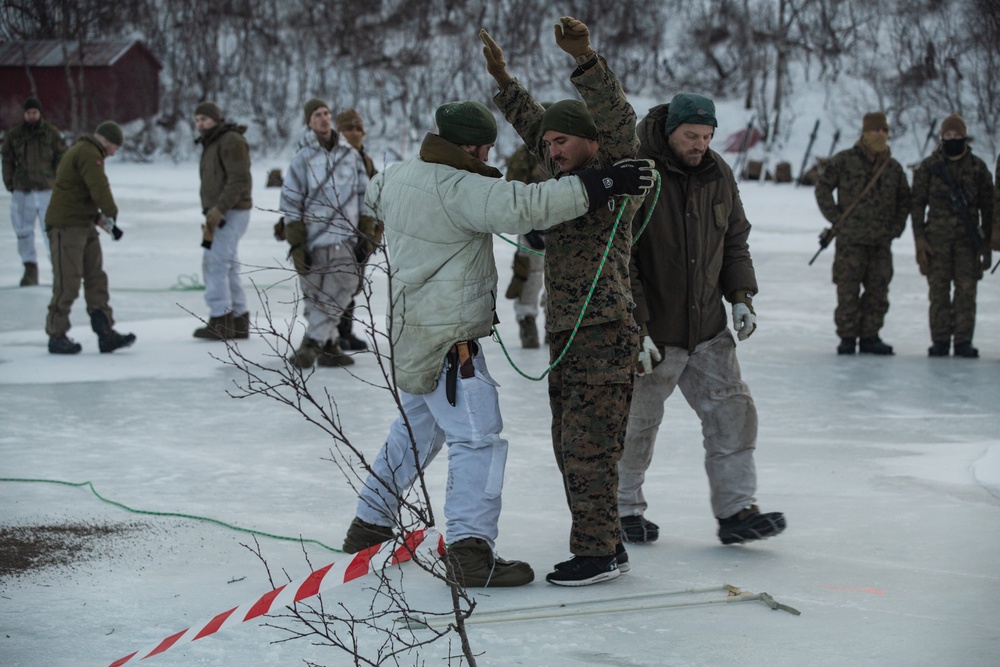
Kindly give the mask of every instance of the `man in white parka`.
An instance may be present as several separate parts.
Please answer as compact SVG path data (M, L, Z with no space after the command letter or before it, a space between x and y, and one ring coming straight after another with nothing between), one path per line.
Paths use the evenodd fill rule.
M464 587L520 586L531 582L535 576L528 563L498 559L494 553L508 443L503 437L496 382L490 376L478 339L489 336L495 320L497 280L492 234L500 233L524 234L533 229L546 229L601 207L615 194L644 194L653 183L649 162L629 160L604 170L585 170L576 175L532 185L504 181L499 171L485 163L497 135L496 119L483 104L468 101L443 104L435 114L439 133L426 135L419 156L393 166L373 178L365 199L378 220L384 221L391 277L391 308L387 324L403 413L392 426L387 441L371 463L372 472L361 490L356 516L347 533L343 550L351 554L394 537L393 527L400 525L400 501L417 477L416 459L424 468L447 442L449 468L445 507L448 566L451 574Z

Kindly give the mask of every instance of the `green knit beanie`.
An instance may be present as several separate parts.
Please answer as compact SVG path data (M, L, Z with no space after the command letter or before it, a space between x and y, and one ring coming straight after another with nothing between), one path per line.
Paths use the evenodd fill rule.
M714 102L706 96L694 93L677 93L670 102L664 128L665 135L670 135L679 125L687 123L718 127Z
M27 111L31 109L37 109L41 113L41 105L38 99L33 97L29 97L24 101L23 106L23 111Z
M497 125L495 117L485 105L472 101L459 101L442 104L435 112L435 121L438 127L438 134L444 139L458 145L467 145L480 146L494 143L497 136Z
M318 98L313 98L306 102L304 106L304 120L306 125L309 125L313 113L320 108L325 108L329 109L329 105L324 101Z
M214 120L218 123L221 122L223 117L221 107L213 101L204 101L197 106L195 110L195 115L202 115L210 118Z
M539 130L539 136L543 136L547 131L552 130L565 134L594 140L598 140L598 132L592 115L583 101L568 99L551 104L543 114Z
M95 133L103 137L116 146L121 147L124 143L124 136L122 128L116 122L108 120L103 122L96 128Z

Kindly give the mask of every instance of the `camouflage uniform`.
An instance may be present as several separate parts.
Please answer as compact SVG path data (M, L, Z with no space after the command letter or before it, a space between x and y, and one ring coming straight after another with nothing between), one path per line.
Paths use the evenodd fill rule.
M633 322L628 267L631 245L630 222L642 199L629 197L600 277L568 354L548 376L554 451L564 482L572 518L570 549L575 556L606 556L614 553L621 537L616 498L617 464L623 449L626 422L630 404L638 336ZM624 199L616 197L611 208L588 214L549 230L546 236L545 284L547 295L547 329L550 339L550 358L553 362L562 352L583 308ZM597 124L599 149L587 167L609 168L618 160L634 157L639 145L635 130L636 116L618 81L602 57L597 57L577 68L571 78ZM558 176L562 172L549 157L539 129L544 109L515 79L494 97L496 103L549 174Z
M836 252L833 264L833 281L837 287L838 304L834 316L838 336L842 338L871 338L877 336L889 307L888 290L893 273L891 242L902 234L910 209L910 191L904 171L888 150L878 156L871 155L859 142L855 146L837 154L829 161L815 188L815 194L820 210L826 219L836 225ZM843 210L850 206L865 188L880 165L882 160L890 160L878 180L845 220L837 224ZM833 193L837 189L836 201Z
M531 318L530 327L534 328L539 309L539 303L544 281L544 256L525 249L525 247L540 253L544 250L544 233L535 231L528 235L518 235L519 247L514 255L512 280L506 291L506 296L515 300L514 306L516 319L520 324L527 318ZM528 150L526 146L521 145L508 160L505 178L508 182L514 180L527 184L540 183L549 179L549 175L538 160ZM537 330L534 335L537 348ZM522 331L522 344L524 344L524 335Z
M977 283L983 276L981 253L984 243L988 243L993 225L994 205L994 190L991 176L985 163L968 149L957 159L948 159L940 148L919 165L914 175L913 190L912 226L915 241L925 240L931 249L927 270L929 290L929 319L931 338L933 342L971 342L975 328ZM959 194L967 204L968 214L976 225L980 238L975 246L960 215L951 208L951 194ZM946 169L960 193L953 193L941 174L939 169Z

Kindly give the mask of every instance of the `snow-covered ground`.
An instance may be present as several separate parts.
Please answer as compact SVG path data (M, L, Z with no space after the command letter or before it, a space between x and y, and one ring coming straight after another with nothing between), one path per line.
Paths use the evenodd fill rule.
M550 446L545 385L518 376L495 343L485 345L493 375L498 379L510 450L498 547L501 555L530 561L538 581L522 589L473 591L481 611L595 599L602 613L472 626L470 638L482 665L768 665L997 665L1000 648L1000 274L981 282L976 342L982 359L928 359L926 284L914 265L909 229L895 245L896 271L883 338L898 351L894 358L837 357L829 250L807 267L823 223L809 188L754 184L743 186L759 283L758 330L738 351L759 410L759 500L763 509L785 511L789 527L783 536L747 547L722 547L717 540L703 471L700 426L680 394L671 398L646 490L662 538L654 544L629 547L633 571L613 582L577 590L553 587L542 580L553 564L567 558L568 512ZM138 335L135 347L100 356L79 298L71 334L85 346L82 354L68 358L48 355L43 327L52 273L43 261L41 287L16 288L21 269L8 223L9 194L0 198L0 526L82 523L139 524L72 565L0 580L0 666L105 665L216 614L254 599L270 589L262 563L243 546L251 536L194 519L132 514L79 487L18 479L92 483L102 497L134 509L207 517L264 533L312 539L338 548L354 510L354 492L328 458L331 441L288 408L266 398L230 399L240 373L218 361L225 347L190 337L205 309L201 292L173 289L201 276L196 164L126 164L110 160L108 170L126 236L118 244L102 239L118 330ZM231 628L142 662L151 665L348 665L348 655L303 640L273 644L287 635L264 624L270 619ZM319 369L309 382L336 397L349 437L374 454L395 412L384 394L361 381L379 377L373 355L359 355L353 369ZM277 215L257 210L241 248L248 285L260 287L278 324L293 316L294 285L270 229ZM718 593L681 595L678 600L721 599L723 583L770 594L802 615L773 611L760 602L622 611L673 599L634 596L692 588L719 587ZM299 544L260 537L262 551L279 583L310 572ZM407 594L422 609L448 609L447 589L411 565L403 566ZM370 582L363 580L334 589L323 598L362 613L371 604ZM441 642L399 658L399 664L458 664L459 647ZM274 210L278 192L263 188L265 171L282 163L259 160L255 166L255 206ZM268 340L255 336L239 345L242 354L267 366L279 366ZM511 358L531 375L544 370L547 353L514 347ZM428 471L436 510L440 516L446 461L441 457ZM495 243L501 290L509 277L511 246ZM500 301L503 339L517 341L511 303ZM310 543L309 560L317 568L343 556ZM374 310L384 308L384 281L376 277Z

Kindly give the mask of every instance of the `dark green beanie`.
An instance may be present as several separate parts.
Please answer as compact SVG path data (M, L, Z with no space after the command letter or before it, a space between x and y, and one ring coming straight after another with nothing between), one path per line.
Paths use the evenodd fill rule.
M304 116L305 124L308 126L312 115L317 109L324 108L329 109L329 105L324 101L318 98L313 98L306 102L304 106Z
M27 98L23 104L23 111L27 111L31 109L37 109L41 113L41 105L38 99L32 97Z
M494 143L497 136L497 125L495 117L485 105L472 101L459 101L442 104L436 111L435 116L439 137L458 145L467 145L480 146Z
M594 140L598 140L598 132L592 115L583 101L568 99L551 104L543 114L539 131L539 136L543 136L547 131L552 130L565 134Z
M202 115L210 118L214 120L218 123L221 122L223 117L221 107L213 101L204 101L197 106L195 110L195 115Z
M122 128L116 122L108 120L103 122L96 128L95 133L102 136L116 146L121 147L124 143L124 136Z
M679 93L670 101L664 129L665 135L669 135L681 124L688 123L718 127L714 102L706 96L694 93Z

